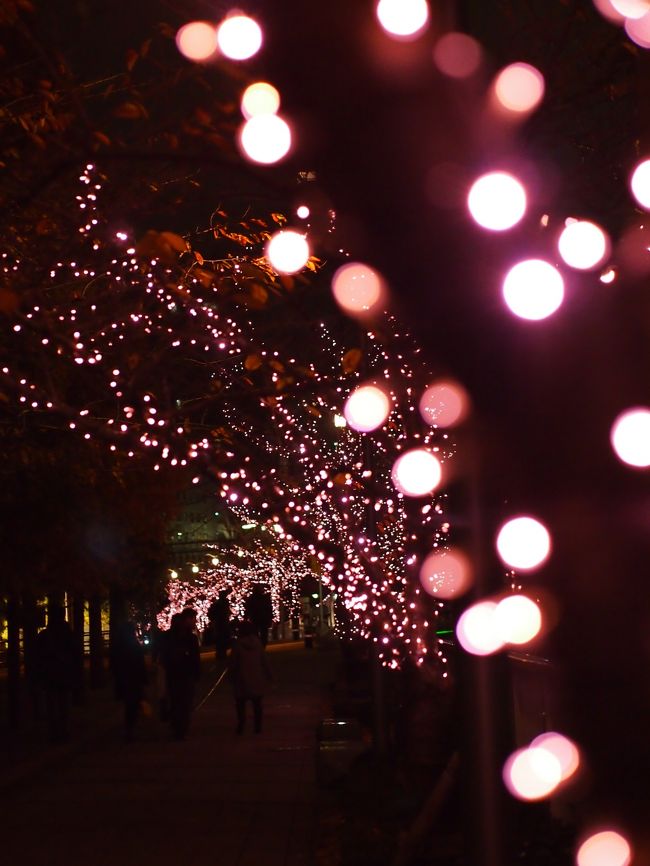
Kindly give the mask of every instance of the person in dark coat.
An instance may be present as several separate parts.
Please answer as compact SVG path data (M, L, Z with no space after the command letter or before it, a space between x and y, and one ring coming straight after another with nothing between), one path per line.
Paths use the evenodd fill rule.
M169 705L169 719L174 739L181 740L186 738L189 728L196 684L200 675L200 655L199 642L195 632L196 613L193 609L188 608L173 617L170 629L166 634L162 646L161 659L165 673L167 694Z
M78 673L80 669L79 650L72 630L65 618L65 613L63 607L53 607L49 612L47 627L37 634L35 648L35 672L36 682L44 692L49 735L51 742L65 742L69 735L69 708L71 693L78 683Z
M237 722L236 733L243 734L246 718L246 704L250 699L253 709L254 733L261 733L263 714L263 696L271 687L272 677L267 656L254 624L246 620L240 626L238 638L235 642L228 660L228 672L235 702Z
M129 621L122 624L116 638L115 646L111 648L111 665L115 683L116 697L124 703L124 737L127 742L132 741L134 729L144 696L145 688L148 679L146 665L144 648L138 640L134 623Z
M208 617L211 627L215 644L216 661L226 661L228 649L230 648L232 638L232 634L230 618L230 604L228 600L229 591L224 589L219 592L218 597L211 604L208 610Z
M264 647L268 644L268 633L273 620L273 612L271 596L265 588L263 584L258 583L253 585L252 591L245 602L245 618L253 625Z

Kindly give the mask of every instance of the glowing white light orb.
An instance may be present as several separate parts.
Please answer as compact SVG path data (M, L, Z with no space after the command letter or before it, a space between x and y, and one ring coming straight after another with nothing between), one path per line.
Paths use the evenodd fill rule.
M203 61L208 59L216 53L218 45L215 27L207 22L203 21L193 21L180 28L176 35L176 44L179 51L187 58L194 61Z
M527 201L524 186L513 176L504 172L492 172L482 176L475 181L471 187L468 195L467 204L471 215L477 224L486 229L493 231L503 231L511 228L522 219L526 211Z
M419 402L419 410L424 421L429 425L444 428L451 427L461 422L467 414L469 402L466 392L460 385L452 381L442 381L429 386L423 394Z
M640 47L646 49L650 48L650 14L647 14L642 17L634 19L630 18L626 19L624 25L625 30L629 38Z
M405 495L415 497L426 495L430 493L439 485L442 475L440 462L434 454L424 449L413 449L400 456L393 465L392 474L392 482L398 490Z
M607 257L609 250L609 239L601 227L589 221L577 220L567 224L561 233L558 242L558 251L566 264L576 269L583 270L589 270L598 266Z
M500 105L507 110L517 113L528 113L537 107L544 96L545 86L544 78L539 70L527 63L518 62L505 67L497 76L494 83L494 93Z
M609 0L610 3L614 10L626 19L639 19L646 15L650 10L650 0Z
M303 268L309 259L310 253L309 245L304 235L292 230L277 231L266 244L265 255L275 270L280 273L291 274L298 272Z
M544 525L536 519L528 516L521 516L509 520L503 524L497 535L496 544L497 552L504 563L512 568L520 570L530 570L538 567L543 564L550 554L551 546L550 534Z
M350 263L341 267L335 272L332 282L332 291L335 299L342 308L353 315L362 315L373 312L383 299L384 295L383 281L377 272L367 265L360 263Z
M497 628L504 643L519 645L527 643L539 633L542 623L542 616L538 605L531 599L523 595L511 595L499 601L494 614Z
M561 781L565 781L575 773L580 764L580 754L579 750L573 741L561 734L553 731L542 733L531 742L531 747L539 747L545 749L555 756L560 764L561 770Z
M650 159L646 159L637 165L632 174L630 181L631 190L638 203L646 210L650 210Z
M419 576L421 584L425 591L432 596L444 599L457 598L469 589L473 579L471 566L468 558L463 552L457 549L449 549L445 550L435 550L427 556L421 567Z
M632 859L632 852L630 844L624 836L616 831L611 829L597 832L586 839L580 846L577 852L576 859L578 866L628 866Z
M547 261L536 259L521 261L511 268L505 278L502 289L504 301L512 313L521 318L533 321L542 320L553 314L561 305L564 298L564 282L560 272Z
M491 601L484 601L475 604L465 610L458 620L456 627L456 635L459 642L465 651L473 655L483 656L493 654L503 647L504 643L499 633L495 619L496 603Z
M344 409L344 415L349 426L360 432L368 432L381 426L386 420L390 412L390 402L388 397L382 389L374 385L364 385L355 389L347 399Z
M450 32L441 37L437 42L434 48L433 55L434 61L438 69L447 76L460 79L467 78L474 74L479 68L482 57L481 47L475 39L463 33L455 32Z
M529 747L515 751L507 760L503 769L503 780L512 795L522 800L533 801L546 797L554 791L562 780L562 769L559 761L552 753L543 748L537 747Z
M280 104L280 95L276 88L272 85L266 82L255 82L247 87L242 96L241 103L241 110L243 115L248 119L261 114L274 114L278 111Z
M218 45L222 53L227 57L234 60L245 60L255 55L262 45L263 35L259 24L253 19L246 15L236 14L225 19L219 26L217 32Z
M301 219L307 219L310 214L310 208L305 205L300 205L296 211L296 215Z
M388 34L397 38L406 39L414 38L421 33L428 24L429 16L429 8L426 0L379 0L376 7L376 15L381 25Z
M646 468L650 466L650 409L643 407L637 407L626 411L618 416L611 428L610 437L611 444L616 454L621 461L636 468Z
M240 144L245 156L257 163L270 164L277 162L287 155L291 147L291 130L287 123L280 116L273 114L259 114L247 120L240 131Z
M615 10L610 0L593 0L593 3L597 10L606 18L614 23L621 23L625 17Z

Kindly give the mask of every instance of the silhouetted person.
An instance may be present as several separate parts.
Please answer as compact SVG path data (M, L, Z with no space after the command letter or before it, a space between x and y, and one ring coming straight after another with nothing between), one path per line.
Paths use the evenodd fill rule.
M189 608L172 617L171 627L165 636L162 647L161 660L165 671L170 723L174 739L181 740L186 738L189 727L196 683L200 675L200 657L199 642L194 630L196 623L196 612Z
M69 738L69 707L71 694L77 683L79 668L79 652L73 632L66 620L63 608L55 607L50 610L47 627L37 634L35 649L35 668L36 680L44 692L49 735L52 742L63 742Z
M115 644L111 649L111 665L115 683L116 697L124 703L124 736L126 741L132 741L133 733L143 698L148 677L147 673L144 648L138 640L134 622L126 622L121 625L116 636Z
M212 602L208 610L208 618L210 622L215 642L215 653L217 661L225 661L227 657L227 652L231 645L232 635L230 619L230 604L228 600L228 590L221 590L217 596L219 597Z
M243 733L246 719L246 703L250 700L253 708L254 730L256 734L262 731L263 697L271 685L272 677L267 656L254 624L246 620L240 626L238 639L234 643L228 662L228 671L235 701L237 721L237 734Z
M263 584L254 584L251 593L245 601L245 618L252 623L264 647L268 644L268 633L272 623L273 617L273 612L271 596L265 588Z

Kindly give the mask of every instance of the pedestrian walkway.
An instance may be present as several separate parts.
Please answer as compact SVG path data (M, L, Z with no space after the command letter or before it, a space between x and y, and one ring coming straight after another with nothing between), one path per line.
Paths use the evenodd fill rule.
M328 685L333 679L336 653L305 650L300 643L268 648L277 688L265 700L264 731L253 735L251 722L243 736L236 736L233 702L225 679L212 691L221 671L211 662L205 664L190 736L184 742L171 741L167 728L154 718L143 720L136 743L123 744L116 715L92 738L45 753L39 770L27 762L28 771L22 777L17 771L1 792L3 860L23 866L82 866L149 865L168 866L311 866L315 844L317 793L315 777L316 730L319 719L329 714Z

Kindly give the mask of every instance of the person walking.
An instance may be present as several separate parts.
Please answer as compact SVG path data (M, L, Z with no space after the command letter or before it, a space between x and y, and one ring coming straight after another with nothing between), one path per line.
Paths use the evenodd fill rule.
M228 673L234 695L237 723L236 732L241 735L245 729L246 715L246 705L248 701L252 703L254 730L256 734L261 733L263 717L263 695L268 692L272 682L272 676L267 656L254 624L245 620L240 626L238 638L235 642L228 660Z
M174 740L184 740L189 730L191 713L196 685L200 675L200 652L198 639L195 632L196 620L196 613L191 607L172 617L171 626L164 639L161 652L161 660L165 672L169 714L169 719Z
M208 618L210 623L215 644L215 656L217 661L225 662L227 658L227 654L231 644L232 638L232 631L230 619L231 612L228 598L229 590L224 589L219 591L218 597L211 604L208 610Z
M252 593L247 597L244 607L246 620L252 623L262 643L263 647L266 647L268 640L268 633L273 620L273 610L271 597L264 585L260 583L253 584Z
M115 646L111 648L111 666L114 678L116 697L124 703L124 738L126 742L132 742L134 729L143 700L148 677L147 673L144 648L137 638L135 623L128 621L122 624L116 637Z
M69 736L69 709L71 694L77 683L80 668L77 643L71 628L65 617L65 610L59 606L50 608L47 626L37 635L35 649L35 674L36 682L44 692L49 736L52 743L65 742Z

